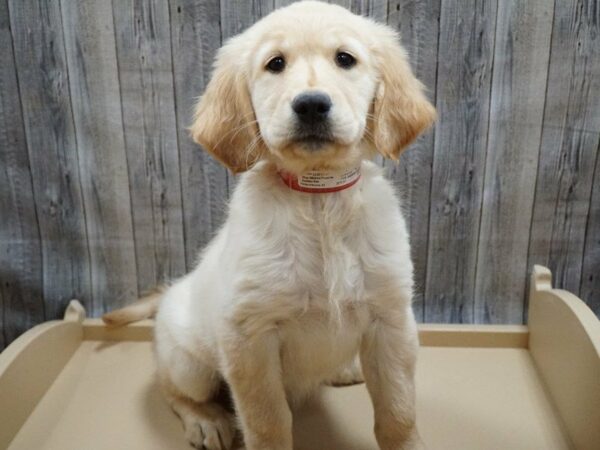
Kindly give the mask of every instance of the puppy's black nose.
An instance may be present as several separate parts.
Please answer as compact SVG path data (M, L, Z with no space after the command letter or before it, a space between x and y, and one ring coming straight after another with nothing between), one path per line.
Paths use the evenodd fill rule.
M316 123L324 121L327 117L332 105L331 99L327 94L320 92L313 92L309 93L303 93L296 96L292 102L292 108L300 120L305 123Z

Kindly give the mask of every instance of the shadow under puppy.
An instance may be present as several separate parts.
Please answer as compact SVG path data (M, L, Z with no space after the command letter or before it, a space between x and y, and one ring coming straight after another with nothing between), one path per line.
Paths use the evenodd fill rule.
M378 152L393 159L433 121L436 113L424 95L422 85L413 75L395 31L337 6L307 0L276 11L229 41L219 50L211 80L198 103L191 131L194 140L235 173L243 172L232 196L226 222L202 254L195 269L164 290L139 303L104 316L106 323L119 325L156 314L155 345L160 384L173 410L180 416L190 444L210 450L231 448L235 427L234 418L214 400L223 381L229 385L248 450L292 449L292 407L315 391L325 380L351 378L347 368L357 355L375 410L375 434L381 450L412 449L416 442L414 373L418 344L416 325L411 307L412 269L407 231L393 187L370 159Z

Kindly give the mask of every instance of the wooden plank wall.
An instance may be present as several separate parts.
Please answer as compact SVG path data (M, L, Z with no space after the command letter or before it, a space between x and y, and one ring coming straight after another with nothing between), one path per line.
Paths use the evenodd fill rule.
M59 317L69 299L79 297L93 316L127 302L146 289L191 270L199 252L223 222L227 199L235 186L235 178L190 141L187 132L195 99L208 83L214 54L223 41L272 11L294 0L122 0L109 2L54 0L0 0L0 349L25 330L42 321ZM410 227L417 285L415 308L418 320L432 322L519 323L526 319L527 274L533 263L547 264L554 272L556 284L577 293L600 315L600 6L597 0L464 0L340 0L332 1L399 29L415 70L439 112L438 124L404 153L399 164L379 161L398 188Z

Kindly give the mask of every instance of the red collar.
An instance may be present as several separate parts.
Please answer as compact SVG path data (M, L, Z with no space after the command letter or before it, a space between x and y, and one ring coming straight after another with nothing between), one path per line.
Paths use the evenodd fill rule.
M361 175L360 166L344 171L335 172L333 171L312 171L306 172L299 176L293 174L284 170L279 170L279 174L284 183L290 188L297 191L308 193L329 193L341 191L349 188L358 182Z

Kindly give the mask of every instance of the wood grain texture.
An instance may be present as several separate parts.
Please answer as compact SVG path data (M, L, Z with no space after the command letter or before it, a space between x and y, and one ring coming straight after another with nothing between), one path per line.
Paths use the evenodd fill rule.
M425 320L433 322L473 322L475 275L483 180L483 173L487 141L490 87L493 60L494 34L497 4L495 0L473 0L462 2L443 1L441 8L439 46L438 53L437 106L439 117L436 128L430 203L430 218L426 288Z
M522 100L526 98L544 99L552 28L553 5L545 0L523 2L512 0L498 3L490 113L483 196L475 288L475 323L521 323L523 316L523 298L527 277L527 251L529 235L526 231L530 228L543 114L544 100L532 102Z
M224 221L227 201L236 179L191 140L188 134L194 103L208 82L215 54L223 40L242 31L276 8L291 4L295 0L126 0L109 2L53 0L0 0L0 297L0 348L37 322L60 315L68 298L80 297L92 315L127 302L141 290L192 269L199 253ZM375 18L399 30L417 76L424 82L440 113L436 127L418 140L395 164L378 160L399 191L410 229L416 283L415 310L419 321L452 322L518 322L527 314L525 273L535 262L551 266L558 285L579 294L600 316L600 9L596 0L543 1L491 0L335 0L356 13Z
M593 191L590 200L590 204L586 229L586 238L584 250L580 296L600 318L600 146L597 151L593 183Z
M265 16L275 8L275 4L273 0L220 0L221 12L221 16L222 36L223 40L236 35L240 33L249 27L261 18Z
M351 0L349 9L356 14L358 14L369 17L381 22L386 23L388 16L388 0Z
M66 59L62 30L62 23L59 3L36 0L10 1L10 15L12 26L19 84L28 87L21 92L24 124L29 151L31 173L35 195L37 217L39 222L43 263L43 291L47 319L55 319L61 317L68 302L75 297L87 305L91 296L91 277L86 225L80 179Z
M171 50L171 42L168 3L156 0L131 0L113 4L119 75L121 90L125 144L127 152L137 267L137 282L140 293L166 281L183 275L186 269L180 174Z
M537 264L547 265L552 271L556 286L578 294L581 283L586 224L589 211L595 160L597 155L600 138L600 11L597 1L564 0L555 4L551 54L535 198L529 248L528 267Z
M22 110L20 102L8 8L7 0L0 0L0 92L0 285L0 305L2 322L0 322L0 350L29 328L45 319L43 293L42 260L39 225L36 213L31 171L26 139L23 124Z
M92 297L90 313L96 315L122 303L130 301L137 296L136 266L127 162L123 132L123 123L112 12L110 3L85 0L74 3L63 1L61 5L73 111L76 133L91 263Z
M274 0L274 8L280 8L286 6L287 6L300 0Z
M353 2L353 0L327 0L327 3L334 4L350 9Z
M401 155L399 163L385 161L386 173L398 189L409 228L413 265L414 263L415 291L413 301L413 308L418 321L424 321L425 301L424 294L426 283L429 230L429 206L434 146L434 128L425 133ZM387 23L399 31L403 45L407 49L413 71L426 87L430 100L435 104L437 77L440 0L422 0L413 2L389 1Z
M187 0L170 0L170 11L171 39L174 78L177 127L177 137L179 149L185 244L185 251L187 270L191 270L200 250L204 247L224 220L225 204L227 197L227 180L226 169L213 159L191 140L187 128L191 122L195 102L203 91L209 79L215 54L221 44L220 13L220 0L201 1Z

